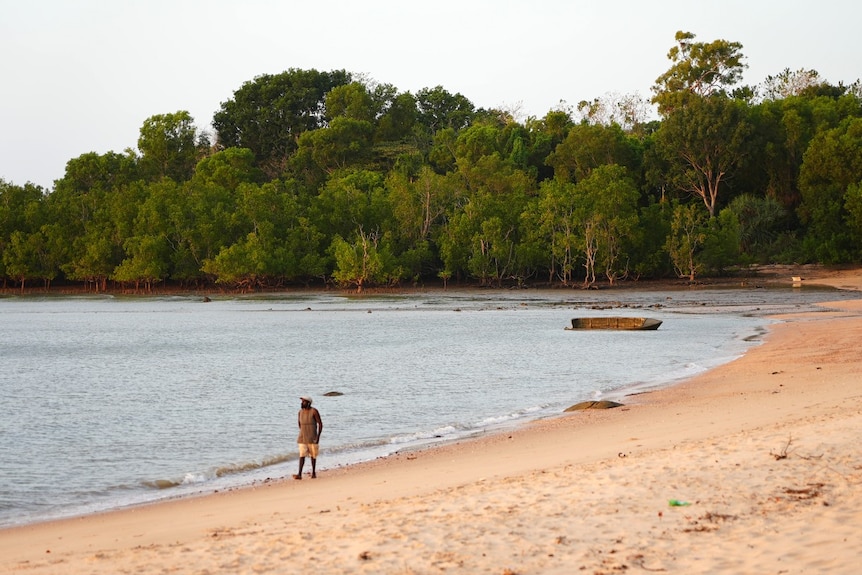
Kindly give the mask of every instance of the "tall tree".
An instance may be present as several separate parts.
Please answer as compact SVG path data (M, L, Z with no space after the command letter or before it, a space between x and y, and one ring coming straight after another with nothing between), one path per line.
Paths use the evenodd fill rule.
M440 223L445 212L459 196L460 188L456 177L437 174L425 165L416 178L409 178L403 174L393 173L387 178L386 185L389 201L400 230L406 239L413 244L431 239L434 226Z
M326 71L292 69L276 75L265 74L245 83L234 94L232 99L222 103L220 109L214 116L213 125L216 130L218 143L222 146L248 148L254 153L258 164L270 178L278 177L284 170L288 158L296 148L299 136L304 132L321 128L326 124L325 103L326 94L335 87L350 83L351 75L344 70Z
M624 258L626 242L636 243L638 191L626 169L618 165L602 165L593 170L589 176L574 186L574 214L580 229L580 246L584 255L586 278L588 282L595 281L597 269L602 271L610 283L627 276L629 262Z
M0 178L0 259L2 259L2 253L8 245L12 234L17 231L29 232L33 230L32 214L38 209L38 204L43 200L44 192L40 187L30 184L23 186L17 186Z
M537 180L541 182L550 179L555 175L553 169L547 162L548 157L559 144L565 139L572 124L572 119L568 112L561 110L551 110L542 119L529 118L524 125L530 136L530 144L527 155L527 163L535 168Z
M380 108L366 87L361 82L351 82L351 83L335 87L325 95L325 104L326 116L330 119L342 117L368 122L374 122L380 113Z
M468 126L476 113L474 105L464 96L459 93L452 94L440 86L433 88L423 88L416 93L416 100L418 111L418 121L432 134L442 129L451 128L457 131Z
M48 285L59 270L54 265L52 270L50 255L42 229L46 223L46 211L43 201L45 194L44 189L29 183L22 186L17 186L0 179L0 277L14 279L20 282L22 291L28 279L43 278Z
M309 215L315 227L331 238L337 235L343 238L352 238L358 229L380 231L381 222L388 217L380 212L380 208L387 205L383 174L366 170L345 170L333 174L317 196L310 202Z
M264 178L262 171L255 167L255 160L253 152L246 148L226 148L202 160L196 165L194 177L201 183L214 183L229 189L237 189L241 183L260 183Z
M750 150L748 140L753 128L747 118L748 109L745 103L720 96L690 98L686 106L673 110L662 124L657 134L657 142L671 172L671 180L677 189L700 198L707 209L711 218L715 215L720 193L724 183L742 163Z
M502 158L499 153L494 152L471 162L465 157L459 158L457 176L466 190L464 201L451 206L445 223L439 230L438 242L445 268L444 272L455 274L466 272L478 279L484 285L500 284L504 279L520 277L521 271L518 265L516 248L520 240L520 218L527 205L528 197L534 194L535 181L523 171L514 168L510 160Z
M785 68L782 72L774 76L769 74L758 88L758 93L764 100L780 100L809 93L817 87L825 83L816 70L799 69L795 71Z
M855 228L855 223L861 220L859 211L862 206L858 199L859 187L862 182L862 118L852 118L844 121L839 127L823 132L815 136L805 154L800 173L800 188L802 195L802 202L799 209L801 219L808 227L807 241L809 254L818 261L833 263L856 260L862 253L858 243L862 238L862 229Z
M580 222L575 216L576 206L576 195L574 191L574 184L560 179L554 179L541 182L537 201L531 202L523 216L526 239L536 244L538 249L544 251L544 259L547 263L548 281L559 281L568 286L573 280L579 249L578 231Z
M392 277L391 263L392 259L379 233L375 232L366 232L360 227L355 232L353 242L349 242L336 235L331 247L335 260L335 268L333 272L333 278L341 285L355 287L358 294L368 285L387 283Z
M851 94L829 95L820 94L823 83L802 88L789 88L780 92L785 95L778 99L767 99L752 107L751 116L754 132L751 139L753 156L740 176L748 190L764 190L766 194L778 200L789 210L795 211L801 200L799 189L799 173L804 154L814 135L835 128L848 117L859 117L862 113L859 99Z
M546 160L547 164L553 167L557 178L575 182L586 179L595 168L604 165L616 164L628 168L633 174L640 170L640 155L633 139L626 136L618 124L608 125L582 123L571 127L565 140L558 145Z
M383 102L377 124L377 130L375 137L375 142L395 141L404 139L409 137L417 120L418 112L416 99L411 93L403 93L392 96Z
M667 57L673 63L669 70L657 78L652 89L654 95L651 101L658 105L659 111L663 116L686 104L689 96L706 97L716 94L724 94L741 79L743 71L747 66L743 61L742 47L741 43L718 39L708 43L694 41L695 35L690 32L678 31L675 36L677 44L668 53Z
M678 277L687 277L690 281L694 281L695 277L703 269L703 265L699 260L697 256L705 241L707 228L706 215L692 203L687 204L678 204L674 206L671 224L671 232L666 239L666 248L676 270Z
M138 142L138 148L141 153L140 166L143 173L150 181L168 177L178 182L182 182L192 177L198 157L196 130L192 116L186 111L179 111L174 113L157 115L148 118L141 127Z
M356 119L346 116L338 116L331 121L327 127L305 132L299 137L299 147L294 164L314 171L320 174L326 174L365 163L371 156L374 127L371 121Z
M82 281L98 290L104 290L114 269L123 259L123 244L126 238L125 234L136 209L137 196L130 193L132 184L138 179L139 166L133 153L121 154L110 152L102 155L91 153L84 154L67 162L65 175L55 183L54 191L46 198L55 226L52 233L54 245L63 245L69 252L64 254L62 268L67 278Z
M295 280L307 275L317 275L321 273L312 263L312 258L316 257L320 247L317 240L309 237L302 238L298 235L304 231L301 212L293 186L281 181L275 181L260 185L245 183L238 188L237 219L240 232L235 242L222 247L217 256L204 262L204 271L215 276L217 282L247 289L268 285L280 285L283 280Z
M133 230L127 237L124 246L126 257L115 270L113 276L116 281L134 283L137 292L142 282L148 291L157 282L166 280L170 277L174 279L182 279L185 274L177 273L182 267L182 257L178 257L184 250L183 235L180 230L181 214L188 210L184 204L187 198L180 190L180 185L170 178L147 184L144 198L139 204L133 224Z

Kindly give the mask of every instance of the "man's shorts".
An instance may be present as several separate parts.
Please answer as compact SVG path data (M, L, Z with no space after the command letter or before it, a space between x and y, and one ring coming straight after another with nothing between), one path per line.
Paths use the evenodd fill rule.
M314 459L317 459L319 451L319 444L311 444L299 443L298 445L299 457L304 457L309 456Z

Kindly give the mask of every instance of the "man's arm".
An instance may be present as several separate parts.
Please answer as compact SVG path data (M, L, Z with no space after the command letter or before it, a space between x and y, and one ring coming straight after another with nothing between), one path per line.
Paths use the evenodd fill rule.
M315 408L314 414L314 418L316 422L318 430L317 434L319 439L322 432L323 426L322 419L318 411Z

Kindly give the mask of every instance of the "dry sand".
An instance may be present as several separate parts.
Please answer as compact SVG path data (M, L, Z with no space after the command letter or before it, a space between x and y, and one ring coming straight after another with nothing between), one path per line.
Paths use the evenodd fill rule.
M862 304L862 300L827 305L823 312L788 316L771 329L766 342L738 360L670 389L633 397L626 407L605 411L582 412L534 424L516 432L485 437L320 474L318 480L274 481L251 488L81 518L0 531L0 571L26 574L85 573L416 573L565 574L574 573L731 573L736 574L857 573L862 552L862 455L858 446L862 424ZM803 280L862 290L862 272L825 273ZM671 507L670 499L689 504Z

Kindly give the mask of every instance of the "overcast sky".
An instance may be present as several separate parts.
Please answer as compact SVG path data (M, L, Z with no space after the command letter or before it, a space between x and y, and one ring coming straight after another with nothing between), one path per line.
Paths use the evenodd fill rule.
M671 66L667 56L677 30L694 32L697 42L724 39L741 43L748 66L743 83L754 85L786 69L815 69L826 81L850 83L862 76L862 45L859 41L862 3L839 0L800 1L796 0L442 0L418 2L407 0L0 0L0 178L18 185L33 182L48 189L64 174L66 161L88 152L107 153L136 147L140 127L149 116L188 110L199 128L210 130L213 113L244 83L261 74L275 74L291 68L326 70L344 69L409 92L439 85L450 92L463 94L478 107L520 108L522 115L541 117L564 101L572 105L611 93L649 95L655 79Z

